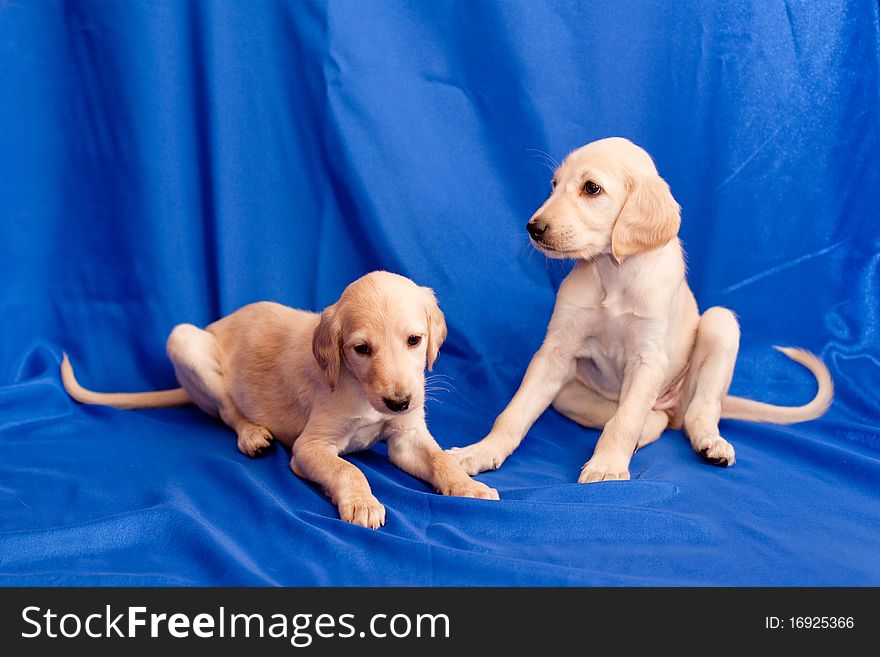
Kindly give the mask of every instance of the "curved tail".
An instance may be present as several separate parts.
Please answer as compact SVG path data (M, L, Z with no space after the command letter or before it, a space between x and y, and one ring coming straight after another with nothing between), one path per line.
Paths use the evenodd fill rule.
M92 391L82 387L77 381L67 355L63 354L61 365L61 376L65 389L72 398L81 403L105 405L121 409L141 409L189 405L192 401L189 396L183 388L141 393L101 393Z
M805 405L794 407L779 406L728 395L722 401L721 418L781 424L791 424L815 419L824 414L832 402L834 390L833 382L829 371L820 358L810 352L798 348L773 346L779 351L810 370L817 380L818 390L813 399Z

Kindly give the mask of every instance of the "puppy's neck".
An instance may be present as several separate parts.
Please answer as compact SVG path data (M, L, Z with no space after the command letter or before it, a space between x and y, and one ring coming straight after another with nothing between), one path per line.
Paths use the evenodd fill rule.
M655 288L659 282L657 278L684 279L684 266L683 253L679 239L675 238L662 247L629 256L619 263L609 254L603 254L590 261L579 263L578 267L592 267L606 291L646 287ZM671 279L668 283L674 283Z
M605 287L612 286L618 286L632 278L651 264L653 257L654 251L649 251L628 256L622 262L618 262L611 254L603 254L595 258L592 262L599 277Z

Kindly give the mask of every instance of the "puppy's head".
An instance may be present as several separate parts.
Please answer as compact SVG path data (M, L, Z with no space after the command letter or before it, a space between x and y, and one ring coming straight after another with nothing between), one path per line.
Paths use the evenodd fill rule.
M377 271L366 275L349 285L337 302L324 311L313 337L313 353L331 388L336 387L342 366L346 368L358 382L373 408L383 414L403 413L424 404L425 366L431 369L447 333L445 318L431 289L417 285L407 278L384 271Z
M609 252L619 262L631 255L663 246L677 235L680 224L680 209L667 184L659 175L651 158L643 149L623 138L608 138L585 145L569 155L555 173L550 196L526 224L532 243L548 257L588 259Z

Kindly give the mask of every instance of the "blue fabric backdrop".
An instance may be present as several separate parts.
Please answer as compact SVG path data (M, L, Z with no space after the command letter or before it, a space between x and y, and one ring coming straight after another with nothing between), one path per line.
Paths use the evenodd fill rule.
M879 335L880 35L877 1L518 1L424 2L348 0L154 2L2 0L0 14L0 580L4 584L277 584L536 585L880 584L880 342ZM599 435L548 411L502 469L479 477L502 492L501 503L443 498L386 462L384 447L353 457L389 510L387 526L375 532L344 524L319 490L291 475L282 448L254 462L239 454L229 430L193 409L131 412L72 404L59 384L60 350L68 350L84 385L104 390L144 390L175 385L163 342L175 322L205 323L261 298L317 310L334 301L347 282L372 269L389 268L437 290L451 331L436 367L455 387L429 405L430 427L444 447L481 439L514 391L543 334L565 266L529 249L523 224L550 190L541 150L558 159L580 144L609 135L626 136L649 149L681 205L691 284L702 307L725 304L740 316L744 340L732 392L776 403L801 404L815 392L811 375L769 348L772 343L801 345L823 355L837 381L837 401L820 421L787 428L724 421L722 431L737 448L737 465L723 470L702 463L677 431L634 456L631 481L584 486L573 483Z

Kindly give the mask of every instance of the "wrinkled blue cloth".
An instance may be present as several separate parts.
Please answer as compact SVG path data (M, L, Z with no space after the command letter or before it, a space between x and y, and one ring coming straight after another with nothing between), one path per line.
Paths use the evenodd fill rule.
M8 585L880 585L880 338L880 215L880 34L877 2L626 1L611 3L540 1L423 2L356 0L140 2L0 1L0 583ZM513 394L549 320L556 287L570 265L548 261L528 247L524 224L550 191L548 164L584 142L622 135L649 149L681 205L690 281L702 308L723 304L739 315L744 338L731 392L779 404L804 404L816 390L810 373L770 349L771 344L800 345L822 355L836 379L836 401L824 419L790 427L722 421L722 432L737 448L737 464L727 470L703 464L676 430L634 456L631 481L584 486L574 483L598 436L548 410L502 469L478 477L501 491L501 503L442 497L388 463L384 446L353 457L388 510L387 526L376 532L345 524L318 488L293 476L280 446L256 461L238 454L231 430L193 409L132 412L73 404L59 385L59 358L67 350L84 385L101 390L150 390L176 385L163 342L176 322L205 324L249 302L266 299L315 310L332 303L347 283L373 268L392 269L436 290L451 329L435 370L444 377L428 406L430 428L446 448L480 439Z

